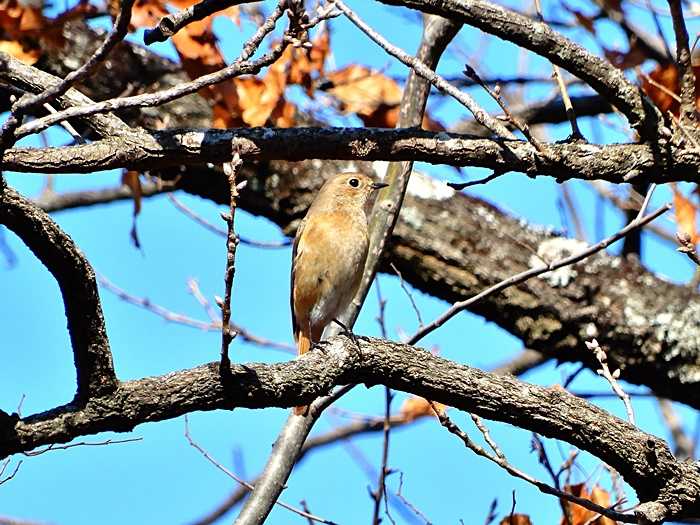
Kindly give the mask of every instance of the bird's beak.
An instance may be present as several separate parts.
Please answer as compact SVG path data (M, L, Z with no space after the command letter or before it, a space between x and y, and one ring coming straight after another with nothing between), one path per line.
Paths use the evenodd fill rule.
M390 186L389 185L389 184L381 182L375 182L371 184L371 188L374 190L378 190L382 188Z

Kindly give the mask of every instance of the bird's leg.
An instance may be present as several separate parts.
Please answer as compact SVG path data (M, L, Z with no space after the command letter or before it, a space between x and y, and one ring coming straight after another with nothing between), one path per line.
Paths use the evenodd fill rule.
M317 349L319 350L325 354L327 353L326 346L331 343L330 342L326 340L320 340L315 342L311 341L311 350L315 350Z
M362 352L361 347L359 343L358 337L343 323L337 319L333 318L332 321L341 327L343 334L349 338L350 338L357 348L359 354L362 358Z

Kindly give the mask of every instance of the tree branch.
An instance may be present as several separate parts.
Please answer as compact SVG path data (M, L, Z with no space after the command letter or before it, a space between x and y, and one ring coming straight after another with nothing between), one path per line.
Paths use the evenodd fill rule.
M548 59L554 64L560 66L583 80L620 110L627 118L633 128L646 138L658 138L659 130L662 120L658 111L645 98L639 88L630 83L619 69L553 30L546 24L534 21L513 11L484 0L471 0L467 2L463 0L379 0L386 4L402 6L446 17L478 28L485 32L506 40Z
M237 406L255 408L274 406L287 407L308 403L335 385L361 383L371 386L380 384L431 399L486 418L515 425L552 438L560 439L589 452L615 468L636 491L642 503L637 511L644 515L656 510L668 520L700 516L700 474L693 464L676 460L663 440L648 434L557 387L547 388L524 383L510 376L501 376L458 364L406 345L368 338L360 340L361 354L352 340L344 337L333 338L324 352L312 352L291 362L270 365L253 363L231 366L231 384L222 385L217 362L163 376L122 383L114 393L90 400L81 408L69 405L22 419L0 431L0 457L44 444L66 442L78 436L104 431L128 431L138 424L166 419L197 410L230 409Z
M235 128L228 130L206 129L202 130L174 129L133 134L75 146L40 148L13 148L5 151L1 169L37 173L84 173L119 168L146 170L201 163L203 159L217 164L231 160L231 143L235 142L244 161L326 159L372 161L416 161L457 166L478 166L501 172L517 171L533 176L544 175L556 177L559 182L573 179L604 180L617 183L646 182L695 181L700 175L700 152L693 149L673 149L674 162L660 167L654 147L640 144L617 144L601 146L588 144L542 144L543 154L526 141L477 138L467 135L425 131L413 128L406 129L307 127L303 128Z
M69 236L62 231L48 215L10 188L0 186L0 221L18 236L47 268L57 281L63 297L77 376L77 400L82 403L93 397L112 393L117 387L118 383L114 370L93 268Z
M204 0L175 13L162 17L156 26L145 31L144 36L144 44L149 45L158 42L163 42L170 38L188 24L201 20L219 11L221 11L230 7L255 1L256 0Z

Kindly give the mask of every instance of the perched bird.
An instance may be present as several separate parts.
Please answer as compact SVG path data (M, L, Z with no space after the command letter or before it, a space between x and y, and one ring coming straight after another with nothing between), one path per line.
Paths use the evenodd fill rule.
M319 192L298 229L293 246L290 296L293 330L299 355L306 353L314 343L318 343L325 328L347 308L354 297L361 281L368 250L368 220L375 192L388 184L374 182L370 177L357 173L341 173L327 180ZM307 409L306 405L294 408L295 414L304 414Z

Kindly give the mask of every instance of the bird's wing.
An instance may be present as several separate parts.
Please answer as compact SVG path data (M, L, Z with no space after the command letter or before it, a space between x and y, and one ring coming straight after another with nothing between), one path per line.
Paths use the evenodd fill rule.
M296 233L292 248L292 261L290 279L290 303L292 319L292 326L294 338L296 340L299 327L295 314L294 301L294 295L295 273L298 251L298 246L306 224L306 219L303 219L300 223Z

